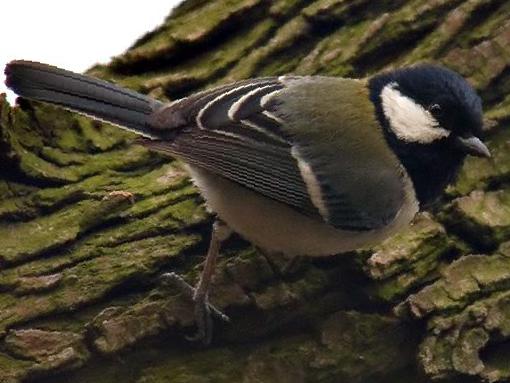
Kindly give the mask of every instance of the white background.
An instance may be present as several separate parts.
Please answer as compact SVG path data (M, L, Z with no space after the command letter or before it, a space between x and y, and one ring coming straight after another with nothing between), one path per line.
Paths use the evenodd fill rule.
M16 97L5 88L3 71L5 64L14 59L25 59L43 62L59 66L73 71L82 72L96 63L107 63L110 58L123 52L146 32L150 31L162 23L173 7L182 0L150 0L146 1L134 0L114 1L110 0L74 0L70 1L54 0L2 0L0 23L0 93L7 93L11 104Z

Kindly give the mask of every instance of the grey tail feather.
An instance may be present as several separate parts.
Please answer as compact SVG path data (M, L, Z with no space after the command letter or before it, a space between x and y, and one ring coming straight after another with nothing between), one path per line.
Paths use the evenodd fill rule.
M25 98L51 103L82 113L97 119L115 124L147 137L152 137L148 122L148 117L164 104L156 100L139 93L123 88L106 81L75 73L42 63L20 60L9 62L5 69L6 79L5 84L19 95Z

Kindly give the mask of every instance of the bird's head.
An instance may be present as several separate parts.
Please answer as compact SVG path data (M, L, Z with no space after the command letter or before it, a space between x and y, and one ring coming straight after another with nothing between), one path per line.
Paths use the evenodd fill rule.
M397 140L405 144L428 145L435 145L440 143L442 147L446 147L461 154L467 154L484 157L490 157L490 152L481 139L483 122L483 116L481 100L471 85L461 76L452 70L436 65L420 65L392 71L374 76L370 81L371 97L378 110L379 118L383 120L387 132Z
M417 197L422 206L427 206L437 200L447 185L454 181L466 156L471 155L482 157L490 157L490 151L482 141L483 114L480 98L470 84L461 76L453 71L437 65L418 65L378 74L369 80L370 98L375 106L377 117L383 128L386 139L412 179Z

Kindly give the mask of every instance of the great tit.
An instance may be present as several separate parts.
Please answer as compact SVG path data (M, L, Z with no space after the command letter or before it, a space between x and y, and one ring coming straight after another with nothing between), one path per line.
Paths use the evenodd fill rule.
M188 167L190 175L206 200L207 207L217 215L203 272L195 290L175 274L167 275L193 295L199 337L209 342L211 334L210 312L226 319L220 312L208 304L208 292L221 242L233 231L264 250L294 256L326 256L374 245L408 225L418 211L430 205L454 179L467 154L489 158L490 152L480 139L483 125L481 100L475 91L459 74L438 65L420 65L384 72L363 80L317 76L287 76L250 79L209 89L167 104L108 82L36 62L14 61L6 66L6 84L20 96L61 106L119 126L143 136L141 143L149 149L181 159Z

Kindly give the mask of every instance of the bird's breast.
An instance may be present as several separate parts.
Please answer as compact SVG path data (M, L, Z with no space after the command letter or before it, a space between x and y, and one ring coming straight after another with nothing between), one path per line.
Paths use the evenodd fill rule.
M206 200L208 209L215 213L236 232L253 244L269 252L279 252L289 256L326 256L354 250L374 245L395 233L407 225L418 211L418 205L414 197L411 183L403 184L403 188L411 188L405 192L408 197L394 220L386 226L377 230L363 231L354 231L340 230L323 222L299 213L295 210L283 204L263 196L224 178L195 166L188 165L189 171L195 183Z

